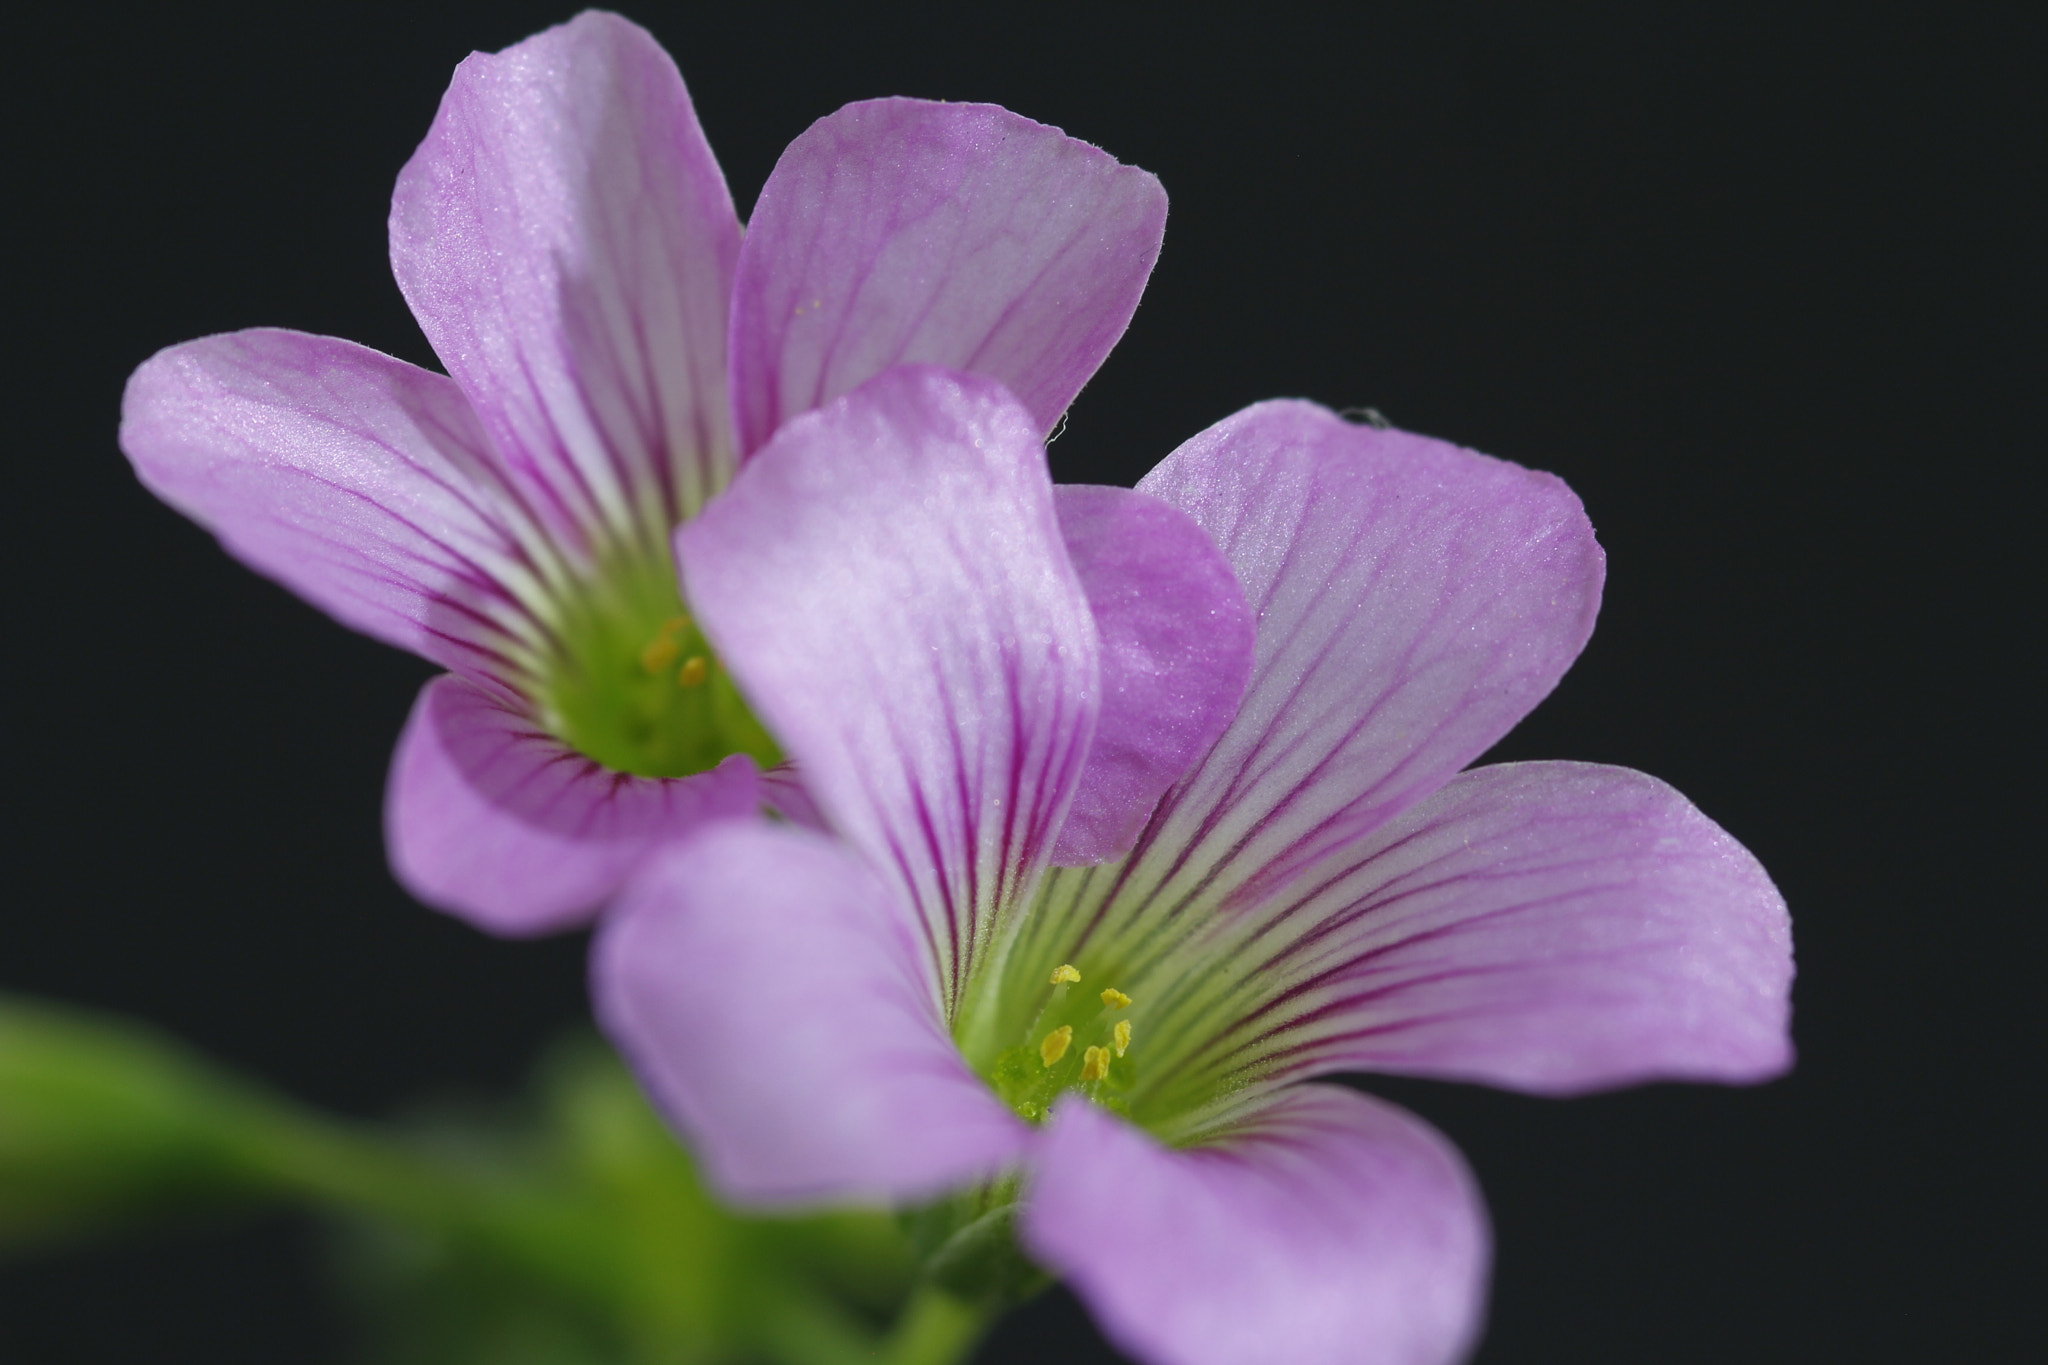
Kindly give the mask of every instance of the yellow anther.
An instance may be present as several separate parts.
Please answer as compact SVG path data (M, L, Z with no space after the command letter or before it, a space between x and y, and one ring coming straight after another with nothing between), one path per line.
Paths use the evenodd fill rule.
M1050 1067L1057 1063L1066 1053L1071 1043L1074 1031L1071 1025L1064 1025L1047 1035L1040 1045L1040 1053L1044 1067Z
M1131 1003L1131 997L1115 988L1109 988L1102 991L1100 997L1104 1006L1114 1009L1122 1009L1128 1007Z
M1050 984L1057 985L1080 982L1082 976L1077 969L1070 964L1062 964L1053 970L1050 977Z
M686 629L690 623L690 618L686 615L676 615L666 620L661 627L662 634L675 635Z
M1099 1081L1106 1076L1110 1063L1109 1049L1099 1046L1091 1046L1085 1049L1081 1079L1084 1083Z
M685 661L677 675L678 685L685 687L692 687L702 684L708 675L709 666L705 656L695 655Z
M674 663L681 653L681 648L674 638L664 630L640 652L639 661L643 669L650 674L658 674Z
M1132 1035L1132 1026L1128 1019L1118 1021L1112 1032L1112 1038L1115 1052L1118 1057L1123 1057L1129 1046Z

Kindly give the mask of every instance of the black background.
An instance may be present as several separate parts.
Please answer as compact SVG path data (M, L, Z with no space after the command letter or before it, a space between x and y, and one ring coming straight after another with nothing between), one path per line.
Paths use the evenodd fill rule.
M1488 1189L1499 1249L1486 1363L2012 1359L2040 1331L2042 833L2022 728L2040 708L2023 641L2039 634L2041 421L2041 17L1866 11L1847 25L1814 13L1427 7L1314 18L1284 9L683 6L626 4L674 52L744 213L786 141L847 99L897 93L1001 102L1159 173L1173 201L1164 255L1136 321L1053 448L1059 478L1128 482L1187 436L1254 399L1305 394L1561 474L1582 494L1611 558L1606 610L1582 663L1496 756L1585 758L1642 767L1673 782L1762 857L1792 904L1799 957L1796 1073L1755 1091L1660 1087L1559 1104L1422 1082L1381 1086L1456 1138ZM497 943L410 903L384 870L378 814L389 745L428 666L349 633L243 569L136 486L113 441L121 382L155 348L205 333L268 323L339 335L433 364L388 275L383 228L392 178L425 131L454 63L568 16L559 2L450 5L56 7L9 31L5 495L8 805L0 983L153 1020L307 1100L370 1116L449 1089L506 1090L543 1041L584 1014L581 940ZM0 1266L0 1355L13 1362L340 1361L347 1336L320 1293L308 1230L273 1219ZM1109 1359L1070 1300L1050 1298L1004 1328L984 1360Z

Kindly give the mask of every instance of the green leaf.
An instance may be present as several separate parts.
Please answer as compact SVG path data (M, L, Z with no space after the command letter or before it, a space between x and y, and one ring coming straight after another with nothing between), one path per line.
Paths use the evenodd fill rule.
M0 999L0 1249L16 1249L49 1239L72 1236L118 1220L156 1216L183 1206L245 1201L272 1187L272 1175L240 1132L246 1125L266 1126L260 1116L270 1102L253 1088L237 1084L154 1031L61 1008L14 999Z

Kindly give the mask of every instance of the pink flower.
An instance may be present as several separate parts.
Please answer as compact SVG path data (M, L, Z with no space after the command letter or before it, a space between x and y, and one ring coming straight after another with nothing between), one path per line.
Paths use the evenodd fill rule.
M1558 1096L1650 1079L1757 1082L1789 1065L1790 932L1784 904L1755 859L1668 786L1628 769L1550 761L1465 769L1550 691L1592 631L1604 562L1579 502L1558 479L1415 435L1353 426L1306 402L1259 404L1187 442L1139 485L1214 538L1256 611L1256 663L1225 730L1149 814L1126 857L1084 869L1049 869L1103 714L1102 649L1088 586L1071 570L1029 414L991 382L899 370L782 429L719 502L678 533L679 556L712 635L804 772L826 830L737 822L706 827L639 873L600 930L594 977L605 1024L729 1197L753 1204L927 1200L968 1187L987 1218L959 1236L1007 1235L1075 1287L1115 1341L1157 1365L1451 1361L1466 1351L1481 1319L1489 1243L1479 1194L1454 1148L1411 1114L1316 1077L1353 1070L1451 1078Z
M850 105L807 129L777 163L745 236L675 66L647 33L617 16L594 12L459 68L428 137L399 177L389 225L394 274L449 375L423 370L345 341L263 328L169 347L135 372L126 395L121 443L150 489L216 533L229 551L346 623L452 670L426 686L400 740L387 801L388 842L396 872L420 896L500 933L544 932L585 918L657 846L709 818L803 803L777 748L678 585L669 535L715 502L745 460L787 421L902 363L951 365L1004 383L1043 436L1126 328L1160 246L1166 200L1155 179L1063 134L992 106L884 99ZM1201 736L1132 731L1120 758L1104 749L1104 781L1148 790L1102 795L1104 833L1075 828L1080 857L1104 852L1189 758Z

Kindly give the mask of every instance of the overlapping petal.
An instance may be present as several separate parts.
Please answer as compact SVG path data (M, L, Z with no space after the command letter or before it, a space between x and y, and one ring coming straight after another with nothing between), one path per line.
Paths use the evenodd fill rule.
M929 364L984 374L1002 381L1033 415L1040 436L1050 430L1126 328L1161 246L1167 201L1156 179L1082 142L996 106L894 98L853 103L814 124L789 145L762 191L741 252L732 326L732 394L743 450L753 452L788 418L851 391L894 364Z
M919 931L898 896L842 845L813 831L751 823L714 825L666 852L636 879L604 922L594 956L593 979L600 1016L656 1098L692 1139L714 1182L731 1197L766 1203L918 1198L999 1170L1022 1152L1029 1132L969 1070L944 1029Z
M822 832L829 832L829 824L803 783L801 775L791 763L783 762L761 774L761 794L764 807L788 822Z
M1278 903L1261 908L1259 932L1231 939L1247 970L1246 989L1220 1011L1233 1022L1187 1066L1219 1076L1250 1065L1272 1079L1341 1069L1432 1076L1550 1094L1567 1094L1655 1079L1755 1083L1789 1067L1790 925L1784 902L1755 858L1668 785L1627 768L1545 761L1475 769L1316 870Z
M1441 1365L1459 1359L1477 1335L1489 1254L1483 1207L1473 1181L1450 1143L1417 1119L1382 1102L1332 1087L1310 1084L1267 1097L1242 1111L1230 1129L1196 1148L1172 1150L1097 1107L1072 1099L1061 1105L1037 1147L1021 1225L1027 1247L1045 1264L1070 1280L1110 1337L1152 1365L1333 1365L1364 1360L1379 1365Z
M1240 710L1198 769L1168 796L1122 871L1090 879L1087 899L1117 899L1116 943L1093 940L1096 949L1136 962L1134 942L1170 943L1154 930L1181 917L1195 897L1212 909L1246 908L1436 789L1501 736L1553 687L1591 633L1604 563L1578 500L1560 480L1428 438L1349 424L1311 403L1256 404L1187 442L1143 480L1139 487L1191 513L1232 564L1258 617L1257 661ZM1072 897L1078 884L1065 873L1052 897Z
M1063 484L1055 489L1055 504L1068 553L1087 595L1101 637L1102 705L1087 766L1054 852L1055 862L1071 865L1097 863L1128 851L1161 795L1218 737L1237 709L1254 657L1254 629L1243 591L1228 563L1186 514L1149 495L1114 487Z
M215 533L233 555L356 629L506 690L544 644L546 630L531 614L550 566L533 556L546 553L515 533L519 509L489 468L486 441L460 391L447 379L350 342L278 329L259 329L205 338L168 348L136 370L125 392L120 442L143 482L158 496Z
M907 367L891 371L823 410L788 422L717 501L676 536L688 595L710 640L792 758L825 815L917 909L949 1014L980 947L1048 858L1085 761L1097 713L1098 640L1087 599L1066 556L1033 419L998 383L976 376Z
M725 378L726 321L741 232L729 194L672 60L645 31L613 14L589 12L496 54L474 54L459 67L427 138L400 175L391 213L391 253L397 281L440 358L474 404L511 472L560 537L584 546L597 529L638 534L655 545L727 480L734 461Z
M385 810L387 845L394 871L415 895L496 934L529 935L569 928L585 921L657 847L708 821L752 816L760 801L753 761L736 755L708 772L677 779L641 778L609 770L566 747L527 718L458 678L444 676L427 683L414 707L394 756Z

